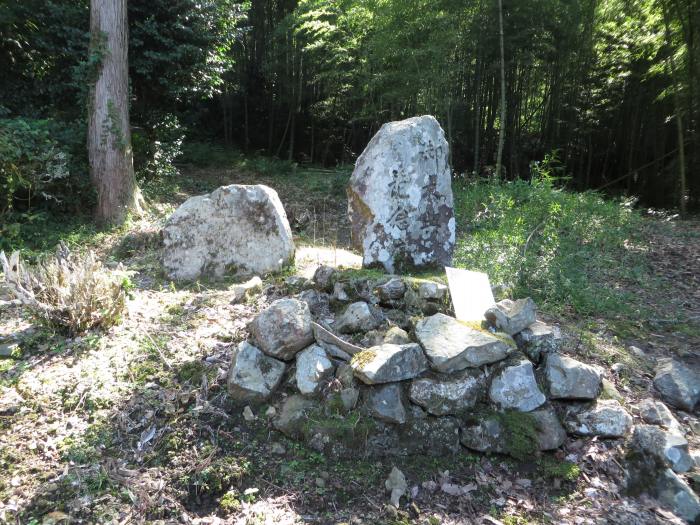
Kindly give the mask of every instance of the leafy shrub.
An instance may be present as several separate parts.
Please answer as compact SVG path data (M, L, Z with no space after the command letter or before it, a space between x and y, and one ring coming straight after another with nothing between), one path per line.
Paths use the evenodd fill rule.
M132 135L132 145L134 153L134 162L136 173L139 179L158 178L177 175L178 171L174 164L175 160L182 154L182 143L184 139L184 131L175 115L165 115L156 119L152 124L147 124L151 131L147 133L142 130L135 130Z
M107 327L117 324L125 310L127 296L133 287L126 271L120 269L110 270L103 266L92 251L84 256L78 256L70 253L65 245L60 244L55 257L46 258L31 269L24 268L20 260L19 252L13 253L8 260L4 252L0 252L0 263L3 269L7 286L31 311L37 319L70 335L78 334L95 327Z
M4 202L0 202L0 216L14 209L15 201L20 198L26 202L25 207L29 209L32 199L38 197L48 200L58 200L55 188L58 183L67 179L69 175L68 166L69 156L50 135L50 123L46 120L33 120L21 118L0 119L0 186L4 195Z
M584 315L613 314L633 315L634 297L627 291L642 283L649 270L637 247L641 244L642 218L627 202L607 200L595 192L575 193L556 187L556 172L551 163L534 167L533 181L474 181L455 188L455 196L459 236L455 252L455 265L488 273L493 283L507 285L515 296L530 296L550 311Z
M0 249L9 249L21 243L27 229L31 230L33 224L44 221L46 211L59 211L69 213L73 216L92 207L92 188L89 186L84 122L60 122L52 120L36 120L21 118L0 118Z

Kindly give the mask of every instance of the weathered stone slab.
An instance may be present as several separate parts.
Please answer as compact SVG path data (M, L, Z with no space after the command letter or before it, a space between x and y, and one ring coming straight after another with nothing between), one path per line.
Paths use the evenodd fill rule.
M371 388L367 397L367 405L370 412L377 419L387 422L397 424L402 424L406 422L407 416L406 409L403 403L400 384L390 384Z
M474 407L482 395L485 388L484 376L478 372L467 372L457 378L435 379L430 378L416 379L412 382L409 392L409 397L412 402L423 407L431 414L438 416L443 416L449 414L458 414Z
M600 370L593 366L585 364L566 356L559 354L550 354L547 358L545 371L551 399L595 399L598 395L600 390L602 374Z
M514 338L520 350L524 352L533 363L539 363L543 356L556 353L560 350L562 338L560 329L555 326L551 326L539 321L537 321L515 335Z
M666 405L663 402L648 398L642 400L638 403L639 415L648 424L666 427L670 430L681 431L681 425Z
M630 430L632 426L632 416L615 400L599 400L590 407L584 406L570 407L564 418L564 425L569 433L584 436L594 436L612 438L624 437Z
M433 369L449 373L471 367L476 367L500 361L506 357L516 343L509 344L505 338L496 337L484 331L471 328L451 317L440 313L423 319L416 324L415 333L417 339L424 349Z
M531 361L524 360L519 363L505 367L495 374L490 386L489 395L492 402L502 409L512 409L527 413L539 407L547 400L537 384Z
M316 393L320 390L324 380L332 376L334 369L332 362L328 358L324 349L318 345L313 345L296 354L296 366L295 375L297 387L302 394L309 395Z
M276 192L267 186L230 185L221 187L210 194L192 197L183 203L168 219L163 229L163 266L169 278L179 280L193 280L205 275L219 277L228 274L262 274L280 270L294 260L295 249L289 224L285 212Z
M354 355L351 363L355 376L363 382L369 385L399 381L415 378L427 369L427 361L421 348L418 344L401 345L385 344L373 347Z
M363 253L363 266L380 266L390 273L402 272L406 269L446 265L451 262L455 241L455 225L450 168L448 164L448 145L443 131L433 116L422 116L383 125L357 160L348 188L349 210L353 244Z
M656 426L650 425L636 425L628 445L631 452L653 456L675 472L680 473L686 472L694 466L694 462L689 453L687 441L678 431L666 431Z
M461 438L461 443L468 448L479 452L509 454L508 445L509 440L508 431L502 422L502 418L495 414L487 415L470 425L462 427ZM554 412L551 408L543 407L527 414L531 419L535 433L533 447L542 451L558 449L565 442L566 433Z
M238 346L233 356L227 379L228 389L232 399L238 402L256 402L266 400L280 383L285 369L285 364L278 360L267 356L257 348L243 340Z
M488 308L484 314L486 318L495 328L508 334L513 335L525 329L536 321L536 307L534 301L530 298L514 300L505 299Z

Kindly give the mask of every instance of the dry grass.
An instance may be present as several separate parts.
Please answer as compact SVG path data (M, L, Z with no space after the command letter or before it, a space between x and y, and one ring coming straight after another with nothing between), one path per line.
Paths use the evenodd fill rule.
M131 285L128 273L120 267L114 270L107 269L92 251L84 255L73 255L63 243L58 248L55 256L45 258L34 267L26 269L22 264L19 252L14 252L8 259L4 252L0 253L0 258L7 287L32 313L39 321L52 326L71 335L79 334L96 327L104 328L118 324L126 307L126 299Z

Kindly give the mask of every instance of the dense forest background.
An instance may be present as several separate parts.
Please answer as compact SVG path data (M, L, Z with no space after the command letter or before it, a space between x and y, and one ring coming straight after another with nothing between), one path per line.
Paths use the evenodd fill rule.
M215 144L245 152L328 166L353 162L382 123L425 113L436 115L448 135L454 170L467 176L493 176L500 129L505 131L502 177L529 178L534 170L563 178L573 189L601 189L640 197L643 205L670 208L697 207L700 197L700 136L698 132L700 67L700 2L696 0L502 0L504 59L500 61L498 0L252 0L129 0L129 61L134 158L140 181L169 175L178 158L195 162L207 156L186 145ZM89 52L89 0L5 0L0 3L0 180L5 196L0 201L0 216L59 202L64 212L84 208L90 194L85 143L88 87L98 59ZM505 122L501 122L501 72L505 79Z

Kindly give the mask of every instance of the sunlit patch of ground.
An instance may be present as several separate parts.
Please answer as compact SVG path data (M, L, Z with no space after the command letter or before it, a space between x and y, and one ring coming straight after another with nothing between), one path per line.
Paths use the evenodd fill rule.
M321 265L326 265L335 267L354 268L361 268L362 264L362 256L343 248L305 245L297 247L295 259L295 265L296 273L307 278L311 278L316 268Z

